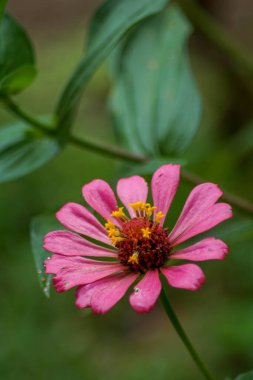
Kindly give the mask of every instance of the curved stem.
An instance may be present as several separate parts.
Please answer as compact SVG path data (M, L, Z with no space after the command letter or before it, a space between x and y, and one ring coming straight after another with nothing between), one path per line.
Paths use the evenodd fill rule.
M142 164L149 162L151 158L146 156L137 154L126 150L109 145L98 142L94 142L78 138L72 135L71 134L69 142L78 147L86 149L115 158L130 162ZM243 198L226 191L222 194L222 199L227 202L241 210L253 216L253 204L249 201ZM181 176L184 182L186 182L192 185L198 185L204 182L204 180L196 174L184 169L182 170Z
M190 354L192 358L201 372L207 380L214 380L214 379L211 375L206 367L203 363L185 332L178 319L177 316L172 307L164 288L162 288L162 291L160 297L162 303L164 307L165 311L171 322L176 331Z
M114 158L129 162L143 164L149 162L152 158L125 150L114 146L95 141L92 141L77 137L71 134L69 137L68 142L80 148L85 149ZM31 116L25 112L9 98L4 97L0 99L10 111L26 122L42 131L44 133L50 135L55 134L57 130L53 130L53 125L48 125ZM222 198L227 202L252 216L253 214L253 204L243 198L227 192L224 192ZM203 179L187 170L183 169L181 176L184 181L189 183L192 185L197 185L203 182Z
M95 141L94 142L86 139L81 139L72 135L71 135L69 139L69 142L78 147L102 154L106 155L113 158L122 159L120 160L136 163L143 163L147 162L151 159L147 156L140 155L136 153L130 152L127 150L110 145Z
M44 133L48 134L52 134L54 132L52 129L53 126L44 123L30 115L19 107L12 99L6 96L0 98L0 100L8 110L10 110L13 114L17 116L22 120L35 127Z

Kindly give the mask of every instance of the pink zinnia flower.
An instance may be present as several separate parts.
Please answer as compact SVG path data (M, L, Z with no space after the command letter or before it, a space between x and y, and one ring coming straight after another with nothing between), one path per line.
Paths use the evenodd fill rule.
M186 248L175 250L178 245L198 234L208 230L232 216L231 208L228 204L215 202L222 196L222 191L214 183L203 183L192 190L174 227L171 231L164 227L164 221L179 185L180 166L169 164L161 167L154 173L151 184L153 204L147 203L148 187L144 179L138 176L120 179L117 185L117 195L129 214L125 212L123 207L119 207L113 191L104 180L94 180L83 187L83 196L88 204L105 219L105 227L87 208L75 203L67 203L56 214L59 221L67 228L74 231L53 231L46 235L44 241L44 248L54 254L45 261L46 273L55 275L53 282L58 292L66 291L78 285L76 296L76 306L80 308L90 307L96 313L107 313L124 295L135 282L130 298L130 305L139 313L148 312L154 305L161 291L160 273L166 278L170 286L195 291L204 283L205 277L200 267L192 263L176 265L177 260L199 261L224 259L229 247L222 241L213 237L205 238ZM82 234L103 244L98 245L78 234Z

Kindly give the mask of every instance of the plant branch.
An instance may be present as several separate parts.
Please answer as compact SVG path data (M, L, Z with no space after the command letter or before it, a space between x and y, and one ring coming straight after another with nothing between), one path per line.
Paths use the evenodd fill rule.
M12 113L20 119L35 127L41 131L42 132L48 134L52 134L54 133L53 126L44 123L30 115L19 107L16 103L12 101L12 99L6 96L2 96L1 98L0 96L0 100L5 107L6 108Z
M87 149L102 154L115 158L130 162L144 164L150 161L152 158L142 155L138 155L129 151L122 149L109 145L96 142L93 142L75 137L71 135L69 142L81 148ZM253 204L249 201L243 198L226 191L222 195L223 200L238 208L252 216L253 214ZM181 176L183 180L191 185L198 185L206 181L201 177L187 170L183 169Z
M90 150L97 153L107 155L107 156L129 162L130 161L134 163L145 163L147 162L151 159L147 156L140 155L136 153L130 152L127 150L110 145L99 142L92 141L85 139L85 140L72 135L71 135L69 139L69 142L76 146L81 148Z
M100 142L90 141L89 140L77 137L71 134L69 138L68 142L80 148L85 149L117 159L129 162L143 164L149 162L152 158L150 157L131 152L127 150L106 144ZM31 116L25 112L9 98L1 98L7 108L18 117L32 126L37 128L46 134L51 135L56 133L52 126L45 124ZM253 216L253 204L243 198L228 192L224 192L222 199L233 206ZM205 181L202 178L187 170L183 169L181 176L183 180L191 185L197 185Z
M170 320L172 324L182 341L185 346L190 354L192 358L201 372L207 380L214 380L213 378L203 363L196 351L190 340L186 334L178 319L176 314L171 305L163 286L161 293L160 298L163 305L166 313Z
M193 0L176 0L176 3L178 3L185 14L193 24L195 28L199 30L210 42L220 50L226 54L229 59L229 62L235 65L236 69L240 75L249 77L253 80L253 57L251 53L238 42L231 38L227 32L217 23L213 17L209 15L206 11Z

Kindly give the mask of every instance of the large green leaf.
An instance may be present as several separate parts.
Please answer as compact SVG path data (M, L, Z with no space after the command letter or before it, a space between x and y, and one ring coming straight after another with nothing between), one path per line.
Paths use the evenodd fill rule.
M0 182L4 182L19 178L37 169L45 164L60 152L61 148L60 144L58 143L56 139L42 135L41 133L22 123L18 123L4 127L0 129Z
M36 75L35 60L32 46L29 38L24 30L15 20L12 16L5 14L0 23L0 93L9 94L17 93L22 90L30 84Z
M161 11L169 1L167 0L112 0L107 0L95 14L90 30L87 51L81 60L69 81L59 101L56 112L58 116L60 126L64 134L68 132L71 126L72 120L74 115L83 90L87 83L98 67L124 35L135 25L142 20Z
M135 151L153 155L176 155L180 153L188 146L195 134L199 125L201 106L200 98L191 72L187 50L187 43L191 30L191 26L177 7L173 6L166 12L148 20L133 31L117 49L113 58L112 73L114 85L110 104L114 120L116 134L121 142L127 147Z
M46 296L49 297L50 293L50 288L51 280L52 276L45 274L44 262L51 254L43 249L43 239L46 234L52 230L56 230L61 228L55 217L51 215L42 215L37 217L33 218L31 225L31 237L32 249L36 268L40 284Z
M244 374L242 374L235 378L237 379L234 380L253 380L253 371L249 371L251 372L248 372Z

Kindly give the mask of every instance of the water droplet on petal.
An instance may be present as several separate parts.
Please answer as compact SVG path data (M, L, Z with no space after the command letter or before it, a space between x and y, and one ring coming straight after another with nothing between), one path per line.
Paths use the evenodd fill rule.
M134 289L134 293L137 294L140 292L140 289L136 287Z

